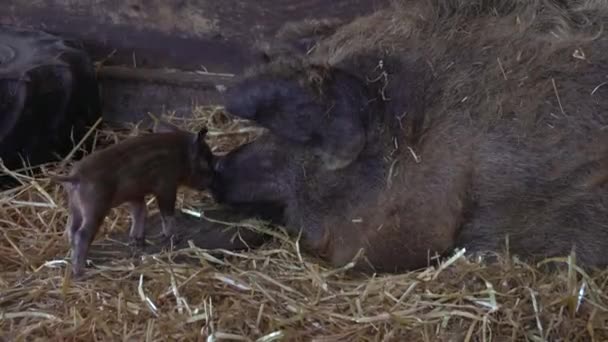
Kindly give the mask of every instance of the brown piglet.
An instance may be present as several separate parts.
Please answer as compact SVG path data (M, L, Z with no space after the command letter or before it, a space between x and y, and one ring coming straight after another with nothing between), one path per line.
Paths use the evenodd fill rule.
M209 147L204 140L208 129L204 128L195 134L183 131L169 125L164 125L165 129L129 139L99 151L95 152L78 162L67 176L48 175L55 181L63 184L69 198L69 216L66 228L72 250L72 261L73 275L78 277L82 274L89 248L98 230L109 210L122 204L128 203L132 221L129 234L130 240L129 244L135 248L144 247L144 234L147 211L144 199L147 194L153 194L157 201L161 218L163 235L170 238L173 234L174 211L178 186L184 186L201 191L208 189L212 179L211 165L213 156Z

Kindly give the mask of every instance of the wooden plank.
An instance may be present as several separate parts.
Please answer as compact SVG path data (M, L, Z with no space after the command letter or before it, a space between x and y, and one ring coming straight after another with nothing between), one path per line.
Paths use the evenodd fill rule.
M150 68L133 68L122 66L103 66L97 72L97 76L99 80L115 80L162 84L172 86L206 90L217 90L219 86L224 88L230 84L233 80L233 74L219 74L163 69L158 68L154 69Z
M191 72L172 70L139 68L135 69L118 66L110 67L102 67L98 72L98 78L100 83L103 106L103 116L105 121L117 123L128 122L149 121L148 113L152 113L158 116L167 111L172 112L179 117L189 117L196 106L205 105L223 105L223 92L233 81L233 77L226 75L202 74Z
M0 23L42 29L83 41L87 49L95 59L101 59L116 50L112 63L152 67L163 66L188 70L204 68L210 71L224 73L238 73L254 60L253 44L255 40L269 36L286 22L314 18L333 17L350 18L367 13L386 4L389 0L307 0L262 0L252 1L230 0L177 0L173 1L157 0L36 0L29 1L17 0L2 0L3 4L0 13Z

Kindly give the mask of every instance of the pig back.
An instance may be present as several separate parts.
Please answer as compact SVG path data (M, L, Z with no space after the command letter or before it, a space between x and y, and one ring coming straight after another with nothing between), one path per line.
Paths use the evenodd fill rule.
M187 177L190 169L189 156L191 138L189 134L181 132L174 132L170 133L155 133L129 139L89 156L76 166L75 171L83 181L102 183L108 186L114 185L126 192L133 192L150 191L162 183L172 184L181 182Z

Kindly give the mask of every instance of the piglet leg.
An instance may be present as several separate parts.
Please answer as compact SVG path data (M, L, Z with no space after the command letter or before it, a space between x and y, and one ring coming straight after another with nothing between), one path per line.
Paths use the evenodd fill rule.
M75 277L81 276L84 270L86 258L91 244L105 215L105 212L95 211L97 212L86 212L87 215L84 219L83 225L75 232L73 239L72 264L72 270Z
M175 219L174 217L175 207L177 187L168 187L161 192L156 195L157 200L161 218L162 230L164 236L168 238L174 234L174 225Z
M74 246L74 236L76 232L81 226L83 222L83 219L79 202L79 199L76 194L70 194L69 206L69 214L66 225L66 231L68 236L68 240L72 249Z
M145 224L147 213L146 204L143 198L136 201L129 202L129 209L132 222L129 235L129 245L134 247L141 248L145 246Z

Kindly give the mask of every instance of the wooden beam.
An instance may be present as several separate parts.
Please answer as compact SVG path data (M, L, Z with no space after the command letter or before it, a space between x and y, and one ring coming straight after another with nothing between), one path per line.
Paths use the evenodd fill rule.
M171 111L178 116L189 117L196 106L205 105L223 105L224 96L223 91L236 79L231 75L192 72L176 70L140 68L133 68L122 66L103 66L96 72L100 84L103 107L103 114L105 122L136 122L142 120L146 123L149 118L147 113L153 113L159 115L166 111Z
M220 90L230 85L233 81L234 75L230 74L223 74L205 73L182 71L178 70L143 68L133 68L122 66L102 66L97 72L97 76L99 80L114 80L149 83L206 90Z

